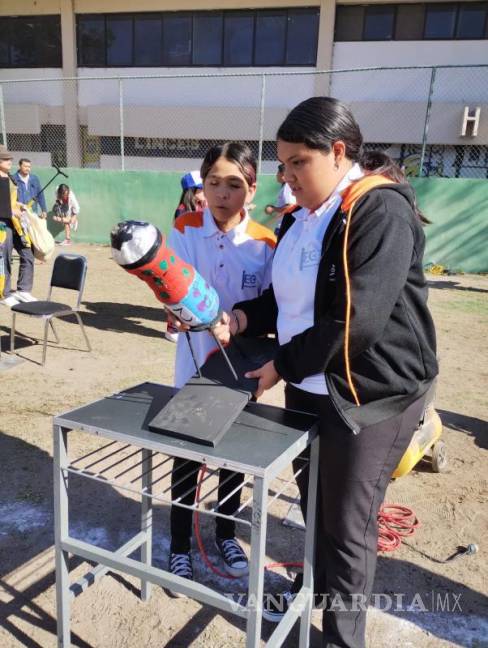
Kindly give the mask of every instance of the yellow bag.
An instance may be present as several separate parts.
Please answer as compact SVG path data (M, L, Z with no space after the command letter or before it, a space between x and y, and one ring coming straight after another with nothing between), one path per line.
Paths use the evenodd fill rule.
M6 231L6 226L0 222L0 299L4 296L5 282L5 257L7 252L6 249L6 244L5 246L7 236Z

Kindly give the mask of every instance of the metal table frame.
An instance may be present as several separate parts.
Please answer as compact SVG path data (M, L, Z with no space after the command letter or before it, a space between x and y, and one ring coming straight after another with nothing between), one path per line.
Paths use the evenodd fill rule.
M140 579L142 601L149 601L151 594L151 584L177 591L199 601L247 619L246 630L246 647L256 648L260 645L261 633L269 483L304 450L310 445L309 486L304 555L303 585L297 597L273 632L266 645L272 647L280 646L299 618L300 622L299 647L309 647L313 584L312 564L314 547L316 498L318 470L318 445L317 424L313 424L304 432L294 429L293 441L285 444L280 438L282 447L272 462L265 466L234 461L218 449L226 447L223 442L215 448L181 441L148 431L143 425L132 433L117 428L109 413L129 394L136 394L146 386L174 393L170 388L147 383L53 418L54 499L57 620L58 647L70 647L70 606L73 599L111 570L131 575ZM248 592L249 607L236 602L205 585L176 576L152 565L152 509L154 496L151 486L153 456L157 453L185 458L250 475L253 481L252 509L251 522L245 521L251 528ZM142 459L135 466L140 466L141 494L140 532L116 550L110 551L69 536L69 523L68 474L73 473L93 478L92 474L75 467L68 458L68 432L75 429L126 444L140 449ZM96 564L94 568L77 581L70 585L68 563L69 553ZM252 404L254 420L259 420L260 412L283 409L264 405ZM90 415L90 407L105 407L106 415L101 422L101 417ZM141 548L140 561L129 557L135 550ZM206 514L205 508L189 507Z

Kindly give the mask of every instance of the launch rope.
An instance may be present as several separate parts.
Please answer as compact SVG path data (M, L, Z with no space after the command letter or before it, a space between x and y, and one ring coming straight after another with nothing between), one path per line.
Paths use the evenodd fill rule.
M378 552L391 552L397 549L401 544L402 538L413 534L420 524L413 510L405 506L397 504L386 504L381 506L378 516L378 526L379 530L378 541ZM204 563L215 574L220 577L234 580L238 578L220 570L211 562L207 554L201 537L198 510L195 510L194 519L194 527L197 544ZM303 562L273 562L264 566L266 570L281 568L303 568ZM196 493L196 505L200 500L200 493L202 481L206 473L207 468L205 464L200 468Z

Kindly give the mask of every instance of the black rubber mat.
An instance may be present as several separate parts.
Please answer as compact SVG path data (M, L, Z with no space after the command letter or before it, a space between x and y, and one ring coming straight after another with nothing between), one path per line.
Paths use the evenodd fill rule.
M179 390L167 404L149 423L148 427L153 431L162 432L167 435L188 440L215 447L246 406L250 398L249 392L229 388L209 378L201 377L193 377L184 387Z

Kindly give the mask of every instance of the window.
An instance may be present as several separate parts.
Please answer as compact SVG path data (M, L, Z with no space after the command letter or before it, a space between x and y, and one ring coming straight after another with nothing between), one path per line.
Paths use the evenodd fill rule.
M314 65L316 61L319 23L319 9L313 11L306 10L304 11L296 10L289 13L288 17L286 65Z
M256 21L255 44L255 65L282 65L285 57L286 23L286 17L284 12L272 11L263 11L258 13Z
M163 49L164 53L163 58L164 65L173 66L183 66L191 64L191 51L192 21L191 14L171 14L164 17L163 28Z
M82 66L105 66L105 20L103 16L90 17L85 15L78 23L78 64Z
M36 18L27 18L20 22L17 20L11 21L14 27L15 35L10 40L10 59L13 67L35 67L37 53L35 45L38 27Z
M471 2L413 3L362 5L339 5L336 10L335 41L404 40L468 39L488 38L488 1Z
M13 67L62 67L60 16L36 16L34 17L0 17L0 67L8 68Z
M351 6L338 6L336 12L335 35L335 41L358 41L362 40L364 14L365 12L365 7L353 5Z
M134 64L138 66L156 66L161 64L162 60L162 22L159 15L141 15L134 18Z
M488 4L486 3L471 3L461 4L459 8L459 13L456 34L457 39L477 39L482 38L486 35L487 15Z
M421 4L401 4L396 6L396 17L395 40L422 40L423 36L423 30L425 10L425 5Z
M126 66L132 64L133 54L133 35L132 28L133 22L131 18L120 16L107 18L106 23L107 66Z
M426 15L424 37L426 39L452 39L454 35L454 30L456 22L457 4L439 4L428 4L426 10Z
M383 6L368 6L365 13L363 37L364 40L392 40L394 31L395 10L394 6L385 5Z
M252 65L253 53L254 12L227 12L224 16L224 65L229 66L247 66Z
M222 65L222 47L223 25L223 18L221 12L207 12L194 15L193 22L193 64L206 66L218 65Z
M0 67L6 68L9 67L9 30L8 19L0 19Z
M134 66L257 66L315 65L318 39L319 9L315 7L293 9L175 12L124 14L85 14L77 16L77 33L78 63L79 67ZM0 57L3 55L0 42Z

